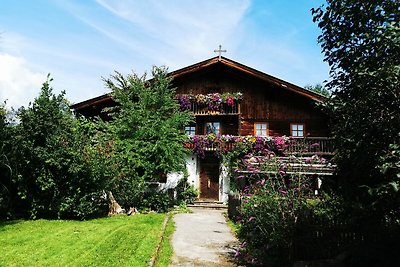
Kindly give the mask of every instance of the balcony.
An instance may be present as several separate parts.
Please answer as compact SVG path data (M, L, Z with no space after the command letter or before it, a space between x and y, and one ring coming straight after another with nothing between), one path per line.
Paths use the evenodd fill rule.
M199 116L206 115L204 116L215 115L236 115L240 114L240 103L242 99L242 95L239 91L235 93L226 93L194 94L180 94L175 97L178 102L182 111L189 110L194 113L195 116Z
M193 151L193 153L200 157L205 157L207 153L225 154L235 149L242 151L242 155L247 155L242 159L242 163L235 172L244 175L248 174L263 173L277 175L278 173L284 175L300 174L306 175L330 176L335 174L336 166L331 159L335 152L334 147L333 138L323 137L294 138L280 137L231 136L200 135L202 136L194 136L185 146Z
M286 154L303 155L333 155L335 151L334 144L334 139L327 137L309 137L305 138L295 138L291 139L290 143L286 149Z
M190 111L192 111L193 112L195 116L216 115L239 115L240 113L240 104L236 102L234 104L230 105L226 104L227 103L222 103L216 107L212 108L211 110L207 104L203 104L193 103L192 101Z
M245 147L249 150L263 150L261 149L275 150L279 153L285 156L295 155L296 156L309 156L313 155L324 156L333 156L335 152L334 147L334 139L329 137L315 137L299 138L277 137L266 137L244 136L228 136L202 135L192 136L190 142L186 143L185 147L192 149L195 153L210 152L214 152L225 153L233 150L237 146Z

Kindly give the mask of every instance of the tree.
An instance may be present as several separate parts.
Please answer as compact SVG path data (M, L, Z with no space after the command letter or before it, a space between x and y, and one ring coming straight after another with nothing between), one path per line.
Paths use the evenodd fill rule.
M185 170L185 157L188 151L184 148L183 144L186 139L183 129L193 118L188 111L181 112L178 103L174 98L176 89L171 87L171 79L168 75L166 68L153 67L152 72L153 79L147 80L146 75L140 76L133 74L126 77L118 73L105 80L106 84L112 91L112 96L118 105L109 110L112 120L106 123L107 128L106 132L110 133L109 139L114 141L116 160L115 164L120 170L114 181L114 189L115 197L124 208L139 207L147 182L156 182L166 178L167 173Z
M12 167L15 171L12 177L12 184L15 191L13 195L14 212L25 213L32 218L46 217L51 218L86 218L106 211L107 204L103 195L106 182L107 169L103 163L101 149L103 144L97 141L96 135L97 131L92 123L87 121L80 121L74 118L69 108L69 104L62 93L55 96L50 85L51 79L49 78L43 85L39 95L28 108L23 107L18 110L17 115L20 122L16 125L14 130L12 158Z
M328 91L321 83L318 83L314 85L307 85L303 87L306 89L322 95L326 97L329 97L330 95L329 89Z
M325 57L331 68L330 74L332 79L326 87L333 92L333 98L328 104L332 113L337 150L337 161L339 169L341 192L351 200L361 206L378 220L385 219L393 222L400 219L400 212L397 208L400 204L400 165L392 164L399 152L400 134L400 2L396 0L366 1L344 0L327 0L327 6L311 10L322 32L318 39Z
M7 120L8 111L4 105L0 105L0 175L0 218L7 215L9 209L11 204L10 194L10 190L12 171L9 160L10 154L10 140L12 135L11 130L8 119Z

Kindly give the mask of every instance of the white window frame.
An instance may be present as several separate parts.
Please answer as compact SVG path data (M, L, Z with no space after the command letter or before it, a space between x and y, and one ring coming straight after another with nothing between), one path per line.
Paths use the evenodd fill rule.
M266 122L254 122L254 135L257 136L269 136L269 124ZM260 128L256 127L258 126L262 126ZM265 128L263 127L264 125L265 127ZM264 132L265 134L262 133Z
M305 137L306 132L305 128L305 124L303 123L291 123L290 126L290 135L295 138L301 138Z
M196 133L196 126L192 125L188 125L190 126L185 126L184 131L185 129L185 134L188 136L194 136Z

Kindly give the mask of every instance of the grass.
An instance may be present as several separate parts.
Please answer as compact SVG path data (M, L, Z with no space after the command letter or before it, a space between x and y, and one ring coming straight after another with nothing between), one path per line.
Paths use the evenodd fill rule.
M130 216L120 216L84 221L45 220L29 221L17 221L0 223L0 245L1 249L0 258L0 266L118 266L146 266L152 256L159 241L162 230L162 224L166 214L153 214L141 215ZM173 251L168 242L162 245L161 259L164 265L157 266L166 266ZM167 232L170 236L173 231L173 225L168 224Z
M226 222L232 233L233 233L236 237L239 230L239 226L240 228L239 224L236 223L230 219L229 218L227 213L224 213L224 215Z
M231 219L227 220L227 224L231 230L232 233L236 236L239 229L239 225L235 223L231 220L229 220Z
M159 253L155 266L158 267L164 267L169 266L173 252L173 249L170 240L172 237L173 232L174 234L175 227L174 222L172 216L171 216L166 227L166 228L163 240L161 244L160 250Z

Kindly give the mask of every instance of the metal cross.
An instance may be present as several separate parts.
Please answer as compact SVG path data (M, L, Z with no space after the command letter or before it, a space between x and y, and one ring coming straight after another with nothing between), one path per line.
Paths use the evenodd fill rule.
M220 45L219 44L219 49L214 50L215 54L216 53L218 52L219 56L219 60L221 60L221 53L223 53L224 51L224 53L228 51L226 50L222 50L222 46Z

